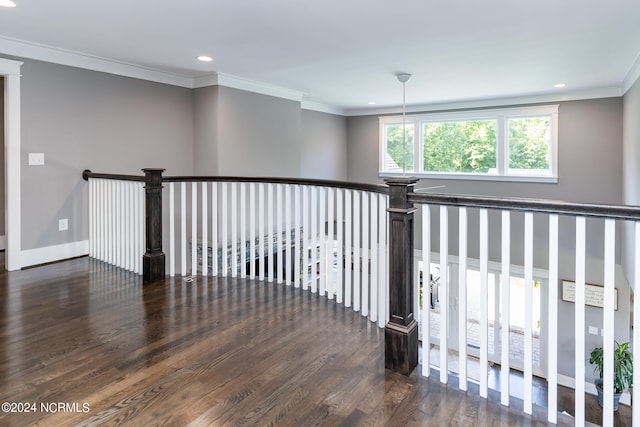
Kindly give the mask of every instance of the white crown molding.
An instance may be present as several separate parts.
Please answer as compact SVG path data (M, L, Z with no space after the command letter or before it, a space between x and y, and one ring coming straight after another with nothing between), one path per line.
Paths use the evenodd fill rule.
M627 92L635 83L640 77L640 54L637 57L623 81L622 90L623 88L623 94Z
M183 87L191 88L193 83L190 77L175 74L111 60L56 48L48 46L16 40L0 36L0 53L13 56L37 60L112 74Z
M117 75L129 77L192 89L218 85L294 101L300 102L303 109L345 116L392 114L398 113L400 106L395 106L372 108L341 108L304 100L305 94L302 92L221 73L214 73L197 77L191 77L125 63L48 46L0 36L0 53L17 57L37 60ZM622 87L612 87L570 92L557 92L539 95L499 98L493 98L407 106L406 112L423 112L524 104L615 97L622 96L640 77L640 55L636 60L622 83ZM0 61L10 61L1 57Z
M196 88L217 85L242 90L250 92L289 100L297 102L302 102L304 94L301 92L260 82L255 81L221 73L215 73L199 77L193 79L192 88Z
M455 102L426 104L418 105L410 105L406 107L406 112L410 113L453 110L516 105L520 105L579 100L618 97L623 96L623 90L619 87L609 87L586 90L513 97L480 99ZM346 109L346 116L398 114L401 110L401 106L394 106L392 107Z
M320 112L336 115L345 116L346 114L346 110L341 108L336 107L311 101L303 100L301 106L302 109Z

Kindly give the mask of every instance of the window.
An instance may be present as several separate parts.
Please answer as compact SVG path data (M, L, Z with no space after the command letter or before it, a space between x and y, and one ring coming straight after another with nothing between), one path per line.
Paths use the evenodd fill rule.
M558 105L549 106L483 110L415 115L407 115L403 125L402 116L380 117L380 171L381 175L395 175L406 172L419 177L457 179L476 179L557 182L557 127ZM403 139L403 126L406 134Z

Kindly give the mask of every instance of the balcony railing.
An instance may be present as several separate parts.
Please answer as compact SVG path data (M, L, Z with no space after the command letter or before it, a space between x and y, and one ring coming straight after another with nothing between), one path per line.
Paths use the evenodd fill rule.
M547 377L547 421L557 423L558 378L575 378L575 424L585 423L585 393L592 391L586 380L589 338L587 320L601 319L603 335L597 339L605 351L603 425L613 425L613 348L617 334L628 340L628 324L616 320L616 304L623 313L630 313L630 294L621 291L616 299L621 234L632 235L634 283L640 282L640 207L592 205L550 201L420 193L413 190L418 180L407 178L388 179L385 186L342 182L275 178L223 177L163 177L160 169L145 169L145 177L84 173L90 184L90 256L139 272L149 283L169 276L225 275L277 282L318 293L354 309L385 329L385 366L409 375L418 363L418 320L422 335L422 375L429 376L431 365L438 365L440 382L446 383L451 372L459 377L459 388L466 391L469 380L478 382L480 396L487 398L489 385L487 375L490 356L500 365L501 404L509 407L514 395L522 396L524 413L533 413L533 373ZM515 346L522 347L520 365L524 378L522 390L510 390L509 375ZM431 311L430 267L438 266L437 310ZM514 276L522 276L524 300L513 303L509 284ZM544 299L538 302L543 320L540 325L534 324L534 290L542 286ZM468 356L472 351L479 360L479 374L475 380L468 370ZM587 293L589 282L602 283L596 308L592 308L594 295ZM562 301L561 281L574 283L569 303ZM471 288L474 292L479 313L472 319L468 310ZM522 319L516 344L510 320L517 314ZM559 355L569 355L573 361L570 371L558 365ZM470 348L468 327L472 322L478 337ZM414 245L414 220L422 229ZM469 281L469 270L474 270L478 284ZM573 324L565 324L568 306ZM438 360L432 360L432 348L438 348ZM534 347L534 342L543 342L546 348ZM565 343L567 326L571 345ZM634 343L638 328L634 317ZM542 368L535 358L546 359ZM640 420L634 407L633 420ZM420 276L424 282L419 296Z

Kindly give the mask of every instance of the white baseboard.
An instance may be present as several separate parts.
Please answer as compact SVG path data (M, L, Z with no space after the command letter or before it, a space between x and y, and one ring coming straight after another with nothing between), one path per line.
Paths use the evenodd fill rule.
M80 256L88 255L89 251L89 243L88 239L83 241L79 241L63 244L28 250L24 250L21 252L22 264L25 267L52 262Z

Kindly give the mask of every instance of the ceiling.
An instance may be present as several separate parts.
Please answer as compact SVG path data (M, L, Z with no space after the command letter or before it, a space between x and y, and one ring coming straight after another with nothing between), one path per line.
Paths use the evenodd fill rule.
M539 0L535 2L494 0L473 1L453 0L180 0L91 1L83 0L15 0L16 8L0 8L0 54L35 58L64 63L73 57L147 74L175 80L179 85L195 87L208 76L222 76L301 94L303 102L319 104L346 113L373 111L402 104L402 89L394 74L401 72L414 74L406 87L406 102L410 106L522 97L559 96L569 98L587 93L620 96L640 74L640 2L632 0ZM214 60L206 64L196 60L197 55L210 55ZM557 83L566 83L565 88L553 88Z

